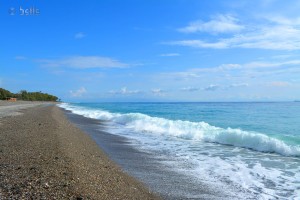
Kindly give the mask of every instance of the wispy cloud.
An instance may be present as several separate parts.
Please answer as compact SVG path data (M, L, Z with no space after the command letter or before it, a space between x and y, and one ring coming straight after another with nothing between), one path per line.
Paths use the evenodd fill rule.
M207 42L200 40L181 40L179 41L173 41L164 43L164 44L175 45L191 47L198 48L205 48L222 49L230 47L228 43L223 41L213 42Z
M296 67L297 69L300 64L300 60L285 60L287 61L277 62L255 61L242 64L233 63L225 64L216 67L198 68L191 69L186 72L179 72L182 74L194 74L194 77L199 77L201 73L207 72L207 73L231 71L235 71L237 70L241 71L250 70L254 70L269 69L271 70L275 68L284 68L288 67L291 68Z
M287 60L289 61L277 62L252 62L244 64L243 67L248 68L273 68L285 66L289 66L298 65L300 64L300 60Z
M273 81L275 82L271 82L267 84L268 86L277 87L284 87L291 86L291 83L283 81Z
M180 89L181 91L190 92L195 92L200 90L200 88L192 87L188 86L190 87L184 87Z
M128 90L127 87L124 87L122 88L121 89L117 91L113 90L108 93L113 94L129 95L138 94L142 92L139 90Z
M221 89L223 90L231 88L246 87L247 87L250 85L246 83L235 83L228 85L224 85L212 84L208 86L202 88L196 87L189 87L191 86L182 88L181 87L180 91L189 92L206 91L212 91L221 90Z
M158 96L165 96L167 92L168 91L163 90L159 88L155 89L152 89L151 92L153 95Z
M241 87L247 87L250 85L247 83L236 83L229 85L228 88L232 88Z
M74 91L71 90L70 93L71 96L74 97L82 97L86 92L87 94L87 90L83 87L80 87L78 90Z
M208 91L214 91L220 88L220 87L221 86L212 84L204 88L203 89L203 90Z
M161 57L171 57L180 56L180 54L178 53L167 53L165 54L160 54Z
M176 82L180 91L185 92L210 91L223 90L241 90L246 87L255 88L259 84L266 86L266 82L270 82L278 80L286 80L290 81L293 79L298 80L298 76L300 72L300 60L274 60L270 62L264 61L256 61L245 63L236 63L222 64L218 66L214 67L191 68L183 71L172 72L166 73L162 73L158 76L160 80L171 83ZM211 85L206 86L213 80L215 82ZM190 87L181 87L184 85L188 85Z
M292 54L281 54L283 55L277 55L271 57L274 59L286 59L296 56Z
M160 75L165 78L168 77L178 78L181 79L185 79L187 80L201 77L201 74L196 71L193 69L188 69L187 71L177 72L161 73Z
M260 49L283 50L300 50L300 18L295 19L291 19L278 16L268 17L261 17L261 22L256 25L248 24L243 25L239 24L235 24L236 19L231 17L226 17L221 15L221 20L218 21L214 20L206 22L201 22L193 23L186 27L178 30L189 33L193 32L204 31L211 33L224 33L231 30L233 33L230 37L216 36L206 40L201 39L185 40L178 40L164 43L164 44L185 46L197 48L211 48L215 49L238 48ZM221 24L222 19L225 24L218 29L214 29L214 25L217 27L218 22ZM241 31L238 33L234 33L234 31Z
M85 35L83 32L79 32L75 34L74 38L77 39L81 39L85 37L86 37L86 33Z
M68 57L60 59L41 59L36 61L40 63L41 63L42 66L49 67L66 67L82 69L93 68L125 68L129 66L128 64L120 62L117 60L108 57L94 56L74 56L72 57Z
M243 29L245 27L242 25L238 24L238 19L237 19L230 15L219 15L212 17L211 21L204 22L201 20L195 21L190 23L188 26L178 29L178 31L186 33L204 32L215 33L226 33L237 32Z

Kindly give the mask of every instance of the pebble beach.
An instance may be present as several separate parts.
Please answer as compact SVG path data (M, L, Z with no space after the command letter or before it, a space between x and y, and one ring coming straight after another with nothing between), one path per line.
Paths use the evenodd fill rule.
M54 104L50 103L42 103L20 102L13 103L5 102L0 102L0 199L159 199L156 195L151 193L148 188L138 181L125 173L120 167L110 160L107 156L88 135L71 123L65 116L64 112Z

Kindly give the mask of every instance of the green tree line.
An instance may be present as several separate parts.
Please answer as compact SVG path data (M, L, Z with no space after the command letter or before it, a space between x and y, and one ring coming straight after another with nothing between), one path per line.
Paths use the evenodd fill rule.
M45 93L39 92L27 92L26 90L22 90L18 93L13 93L5 89L1 88L0 89L0 100L6 100L6 99L11 97L12 98L17 98L18 100L31 101L56 101L60 100L56 96Z

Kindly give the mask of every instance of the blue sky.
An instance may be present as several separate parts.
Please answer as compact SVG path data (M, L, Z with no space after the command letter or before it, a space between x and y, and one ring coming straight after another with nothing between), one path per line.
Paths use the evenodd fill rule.
M148 0L67 1L57 0L3 0L0 5L1 32L0 77L0 86L16 93L22 89L47 92L59 96L62 100L75 102L88 101L92 102L99 101L282 101L300 99L300 1L258 0L249 1L241 0L205 0L166 0L162 1ZM34 8L39 10L39 14L33 13L27 16L23 16L20 9Z

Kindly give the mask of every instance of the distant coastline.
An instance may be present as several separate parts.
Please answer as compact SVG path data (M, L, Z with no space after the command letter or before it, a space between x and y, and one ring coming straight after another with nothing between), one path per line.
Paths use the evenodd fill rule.
M21 90L21 91L17 93L13 93L8 90L4 89L5 88L0 88L0 100L5 100L14 101L18 100L29 101L49 101L56 102L61 100L56 96L46 93L42 93L41 91L37 92L28 92L25 90Z

